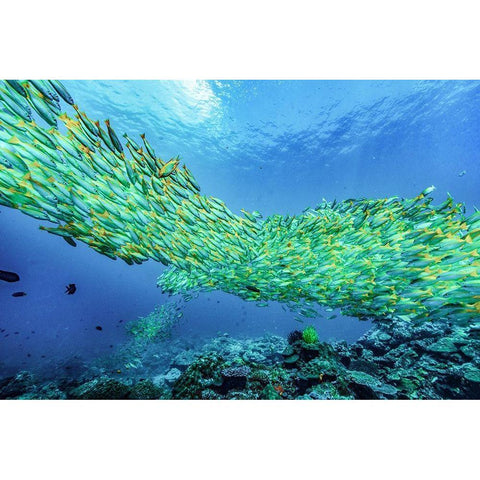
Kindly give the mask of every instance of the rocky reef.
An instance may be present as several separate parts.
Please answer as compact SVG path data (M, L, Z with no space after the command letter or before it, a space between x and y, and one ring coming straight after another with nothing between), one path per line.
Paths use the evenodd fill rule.
M320 342L310 329L305 336L301 331L293 331L285 338L268 334L258 338L233 338L227 334L220 334L215 338L187 344L175 338L170 343L142 348L138 345L125 347L115 354L96 362L79 378L41 379L30 372L22 371L13 376L0 380L0 398L35 399L384 399L480 399L480 326L459 327L448 324L425 324L414 327L409 321L398 321L394 323L378 322L354 344L342 342L330 343Z

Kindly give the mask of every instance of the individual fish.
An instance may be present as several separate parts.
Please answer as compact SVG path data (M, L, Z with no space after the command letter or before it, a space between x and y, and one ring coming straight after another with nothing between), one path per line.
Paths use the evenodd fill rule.
M32 107L43 120L51 126L56 127L57 123L56 117L48 107L46 102L42 101L39 97L32 93L30 93L28 97L29 102Z
M463 177L467 172L466 170L463 170L459 173L458 174L459 177Z
M19 94L25 98L27 98L27 94L25 90L21 84L18 80L5 80L5 82Z
M11 98L6 91L0 88L1 99L6 107L10 111L15 115L19 117L23 120L29 122L32 120L31 111L30 107L27 104Z
M65 293L69 295L73 295L76 292L77 288L76 289L76 284L72 283L68 285L67 284Z
M113 145L118 152L121 153L123 152L123 148L117 136L112 128L111 128L109 120L105 120L109 137Z
M148 153L152 159L155 159L156 157L155 153L153 149L145 137L145 134L141 134L140 136L141 136L143 142Z
M111 152L115 153L116 150L108 133L107 133L101 128L100 123L99 121L95 121L95 126L96 124L98 134L107 147Z
M71 105L75 104L73 99L60 81L56 80L49 80L50 84L62 99L69 104Z
M6 271L0 270L0 280L2 280L8 282L16 282L20 280L20 279L19 275L13 272Z
M175 171L178 166L179 162L179 158L176 158L172 159L163 166L158 172L158 177L163 178L165 178L169 176Z
M15 297L22 297L28 295L25 292L21 291L17 292L12 293L12 296Z

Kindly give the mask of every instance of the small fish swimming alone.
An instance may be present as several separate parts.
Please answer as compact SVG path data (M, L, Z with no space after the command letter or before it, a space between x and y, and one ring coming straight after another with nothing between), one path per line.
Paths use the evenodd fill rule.
M14 297L22 297L27 295L26 292L21 291L19 292L15 292L11 295Z
M19 275L13 272L11 272L0 270L0 280L3 280L7 282L16 282L20 280L20 279Z
M65 293L69 295L73 295L76 291L76 285L72 283L67 286L66 285L66 289Z
M465 171L467 170L465 170L461 171L458 175L460 177L464 176L467 172Z

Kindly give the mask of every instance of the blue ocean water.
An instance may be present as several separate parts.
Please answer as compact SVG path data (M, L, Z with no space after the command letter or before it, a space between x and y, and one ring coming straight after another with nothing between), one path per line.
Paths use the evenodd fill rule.
M178 154L198 180L204 194L221 198L235 214L241 209L261 211L263 215L296 213L323 200L391 196L412 197L431 184L435 185L434 200L440 204L449 192L458 201L465 202L468 213L480 205L479 183L480 175L480 82L466 81L64 81L67 88L89 118L109 119L118 133L127 132L133 138L144 132L158 154L166 160ZM0 284L0 366L13 371L74 355L92 359L127 340L124 323L147 314L168 299L156 286L156 277L166 268L154 261L132 266L102 256L81 243L74 249L61 239L39 230L40 222L2 206L0 210L0 269L19 273L22 282ZM182 322L173 330L176 337L185 339L225 332L235 335L256 336L268 332L284 335L299 325L292 314L274 303L265 309L223 293L205 293L184 305ZM322 339L355 340L369 327L368 323L339 315L336 319L319 318L311 320ZM78 290L72 297L64 294L66 284L76 283ZM27 291L27 297L11 297L13 291Z

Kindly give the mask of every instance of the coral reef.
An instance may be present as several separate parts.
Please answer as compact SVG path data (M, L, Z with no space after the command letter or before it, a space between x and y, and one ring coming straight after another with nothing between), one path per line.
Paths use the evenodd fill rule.
M156 357L159 346L148 351L138 362L137 368L123 371L114 369L114 364L100 368L96 363L80 378L61 378L44 380L24 371L0 381L0 398L150 399L414 399L480 399L480 330L477 326L461 327L446 323L437 325L429 324L415 327L411 322L405 320L394 323L386 322L377 323L355 343L335 342L331 344L318 341L312 345L299 337L290 344L282 337L268 335L258 338L234 338L225 334L190 345L189 350L181 350L185 345L180 338L162 345L164 356L160 363ZM112 355L117 361L126 362L129 358Z

